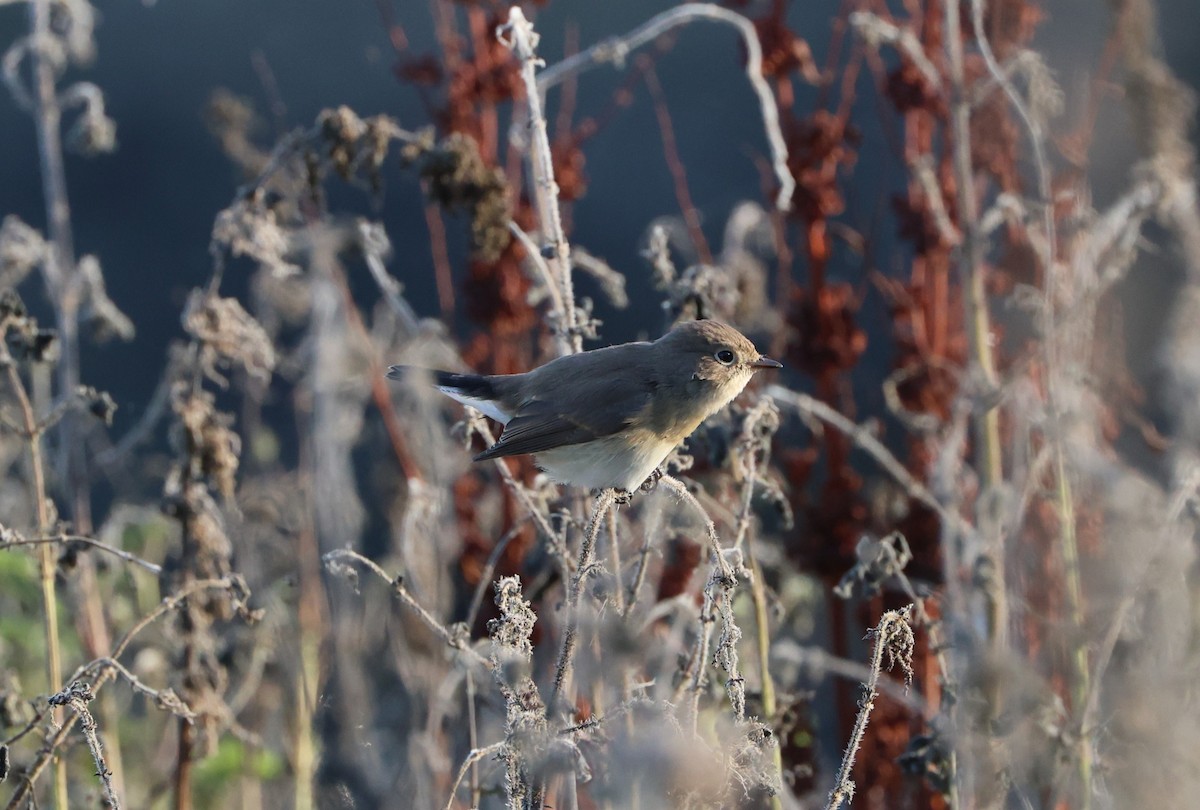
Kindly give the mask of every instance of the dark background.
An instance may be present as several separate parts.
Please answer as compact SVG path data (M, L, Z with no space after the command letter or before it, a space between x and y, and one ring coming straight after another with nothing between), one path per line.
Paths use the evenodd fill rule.
M169 0L149 5L123 0L101 4L95 63L67 75L99 84L118 127L118 151L93 159L69 155L67 169L77 252L100 257L113 300L136 317L137 337L131 344L84 345L83 378L110 391L120 405L116 432L139 416L157 382L168 340L181 334L178 317L187 292L209 276L208 237L215 213L230 203L240 177L205 126L204 109L214 89L223 88L253 100L265 123L259 142L266 146L288 128L310 124L320 110L345 103L362 115L386 113L412 129L430 123L417 91L393 75L396 58L379 8L390 0ZM692 193L714 252L719 250L724 222L737 201L763 198L753 156L765 151L758 110L741 70L742 47L730 28L702 22L682 30L673 49L656 62ZM646 263L637 255L647 227L657 217L678 215L677 205L650 97L639 83L632 103L585 145L589 192L572 210L573 240L627 274L633 304L622 314L600 307L605 343L659 331L658 296L650 291ZM885 206L906 175L878 124L863 127L865 139L847 189L846 224L867 236L871 248L864 257L840 249L831 265L831 275L863 287L867 332L879 303L864 279L870 266L888 274L904 267L905 249L896 245ZM396 250L391 266L420 315L438 312L420 189L412 175L391 164L383 208L375 213L363 195L350 195L340 204L383 219ZM1110 25L1108 5L1084 0L1052 0L1035 48L1048 56L1066 96L1067 116L1075 112ZM40 229L44 222L33 122L0 92L0 214L15 214ZM542 54L551 62L562 54L568 25L576 25L582 47L632 28L671 3L623 2L556 2L536 11ZM1098 126L1091 173L1097 208L1122 190L1135 157L1125 105L1111 99ZM1174 70L1194 87L1200 77L1195 0L1166 0L1160 4L1163 47ZM1127 301L1132 344L1157 324L1158 301L1172 290L1169 256L1131 276ZM826 0L793 5L791 26L808 38L818 63L823 65L838 4ZM436 49L428 4L395 0L390 11L405 30L411 57ZM623 74L605 66L582 76L576 118L596 113L609 102ZM23 6L0 6L0 42L11 43L27 29ZM859 84L858 116L887 115L867 78ZM464 269L465 220L448 223L457 280ZM225 290L244 291L245 276L231 272ZM813 103L813 90L798 86L799 103ZM860 392L871 402L879 396L876 384ZM270 88L261 65L266 65L278 88ZM471 329L460 315L456 329Z

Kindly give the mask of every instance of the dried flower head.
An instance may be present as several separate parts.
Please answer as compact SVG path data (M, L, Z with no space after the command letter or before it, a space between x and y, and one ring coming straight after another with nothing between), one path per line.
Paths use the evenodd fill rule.
M453 133L434 145L428 141L411 143L404 151L405 159L416 166L427 185L429 197L450 211L468 211L471 217L472 248L478 258L486 262L495 261L512 240L508 225L511 217L508 192L504 174L500 169L487 166L480 154L478 144L466 134Z
M263 380L268 379L275 366L276 359L275 351L270 339L264 330L236 299L220 297L197 290L189 298L183 314L184 329L200 343L200 364L209 377L223 383L224 379L216 370L217 363L221 361L240 366L253 377Z

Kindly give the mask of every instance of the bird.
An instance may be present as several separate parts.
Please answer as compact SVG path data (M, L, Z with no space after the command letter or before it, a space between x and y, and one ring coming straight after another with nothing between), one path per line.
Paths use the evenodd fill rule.
M782 368L782 364L759 353L752 342L737 329L713 319L680 322L657 340L626 343L558 357L529 372L503 375L480 375L428 370L438 390L504 425L499 440L473 458L478 461L532 453L536 464L553 482L595 490L634 491L654 475L669 454L707 419L738 397L757 370ZM410 366L389 366L387 377L402 380Z

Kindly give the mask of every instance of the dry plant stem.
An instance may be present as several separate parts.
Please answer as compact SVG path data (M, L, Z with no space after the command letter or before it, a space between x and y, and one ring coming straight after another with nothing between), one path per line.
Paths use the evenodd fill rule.
M147 627L166 613L176 609L192 595L207 590L231 590L240 584L237 577L216 578L193 580L170 597L163 599L156 608L140 620L121 637L109 657L115 659L121 656L135 637ZM86 668L80 668L69 678L73 682L81 677Z
M465 674L468 717L469 742L473 751L478 748L478 728L476 706L476 690L474 680L474 674L469 670ZM480 789L478 767L477 762L471 762L470 777L471 807L478 807L480 800ZM453 796L453 788L450 795Z
M60 129L61 116L56 87L56 70L45 48L54 41L51 0L32 0L29 7L30 27L34 45L31 52L33 77L33 114L36 126L44 202L52 248L44 264L47 287L55 307L62 352L59 366L63 392L74 391L77 385L75 316L78 304L78 291L73 283L75 278L72 234ZM48 656L49 685L52 692L61 691L59 639L54 582L53 547L43 547L39 558ZM44 467L40 446L41 436L31 429L29 433L33 459L39 534L49 534L46 516ZM55 775L55 803L60 808L67 808L66 764L58 761ZM70 435L68 422L62 424L63 446L72 459L77 451ZM67 471L68 483L74 488L79 483L72 464ZM32 413L26 400L22 405L27 428L32 427L28 417Z
M55 68L44 49L54 38L51 26L52 0L31 0L29 10L34 45L32 52L34 91L33 102L38 141L41 174L49 235L54 246L53 254L45 269L52 300L60 304L74 271L72 234L60 129L61 113L57 98Z
M777 706L774 682L770 670L770 626L765 583L755 552L755 541L751 532L745 536L745 545L749 569L751 573L751 593L754 609L758 658L759 662L761 697L763 713L763 722L767 724L775 731L775 721L777 714ZM772 757L776 772L782 780L782 751L780 746L773 746ZM771 796L771 807L777 810L782 809L782 802L779 796ZM747 489L752 489L752 481L747 484Z
M52 30L52 0L31 0L29 11L32 36L33 114L36 126L43 197L52 249L43 265L50 299L54 305L61 349L58 366L60 391L65 395L77 389L79 380L77 324L81 290L75 265L73 240L61 134L61 111L56 85L57 71L45 48L57 37ZM73 499L78 518L90 524L90 506L87 502L87 484L80 469L82 445L71 436L75 419L68 417L61 426L63 472Z
M690 691L688 706L688 724L693 735L697 734L700 696L704 686L706 670L710 655L711 639L716 619L717 599L722 598L731 598L727 591L736 581L736 575L721 546L714 522L696 498L681 481L665 473L658 483L668 488L681 500L693 508L702 519L709 544L713 570L705 586L699 620L701 626L693 653L689 660L685 674L676 693L677 701L682 688Z
M195 712L170 689L159 690L149 686L138 678L126 667L114 658L106 657L93 660L86 668L85 672L88 676L111 669L125 681L136 691L148 697L164 708L168 708L175 715L190 722L196 718ZM78 682L77 678L72 682Z
M566 622L562 637L562 642L555 670L555 675L551 698L546 704L548 718L557 711L560 698L569 690L573 656L577 646L579 602L585 578L592 574L595 563L595 546L601 528L609 511L615 508L616 492L612 489L605 489L597 497L593 511L581 543L577 564L568 586L567 601L564 608Z
M1045 337L1042 343L1046 361L1045 383L1048 416L1055 428L1047 438L1053 444L1057 479L1056 493L1060 524L1060 539L1070 616L1077 629L1082 629L1084 618L1076 524L1071 483L1068 473L1062 438L1059 434L1063 416L1057 392L1060 367L1058 356L1059 331L1055 326L1057 277L1054 257L1056 233L1049 166L1040 124L995 58L985 33L983 0L971 0L972 22L976 41L989 72L1005 94L1027 131L1033 154L1036 179L1042 216L1043 312ZM1081 713L1090 690L1087 648L1081 636L1072 653L1074 669L1073 709ZM1083 810L1091 806L1092 765L1090 747L1085 737L1080 739L1079 769L1082 786L1081 798Z
M990 321L983 274L983 242L979 231L975 183L970 151L970 105L965 83L962 39L960 32L958 0L946 0L945 5L948 51L952 92L953 163L955 170L960 230L964 238L961 245L962 279L973 364L989 389L995 389L997 379L991 342ZM977 466L984 490L993 493L1002 481L998 412L993 406L973 415L975 440L979 455ZM1007 624L1002 550L998 548L999 538L987 538L985 542L998 582L988 602L988 638L995 649L1002 649L1004 642L1004 631ZM992 706L993 717L1000 707Z
M39 546L46 545L55 546L76 543L84 544L106 552L157 575L161 573L161 566L146 560L131 553L90 537L75 535L62 534L57 536L29 538L17 537L11 540L0 540L0 550L8 548L23 546Z
M870 667L864 663L836 656L819 647L785 644L776 650L777 659L804 666L805 670L816 673L823 677L829 676L863 684L869 677ZM906 684L896 679L881 675L876 682L879 693L919 718L927 720L936 714L936 709L919 695L911 692ZM952 802L950 807L959 807Z
M30 496L34 503L39 535L48 535L51 530L48 510L45 473L41 442L42 438L32 404L14 361L8 354L7 349L3 349L4 355L0 360L5 365L11 388L20 408L24 434L29 445L31 478L30 485ZM45 635L47 686L52 695L62 690L61 670L61 656L55 579L56 565L54 544L43 544L38 548L39 578L43 615L43 631ZM56 807L66 810L68 801L65 764L59 759L56 764L54 788ZM62 723L62 711L55 711L56 722Z
M633 581L630 585L628 594L625 601L626 607L626 617L637 603L641 589L645 582L648 570L647 565L651 551L651 544L648 539L643 544L639 552L637 570Z
M610 548L610 562L615 582L612 597L618 616L627 619L629 614L629 608L622 582L622 574L624 567L622 561L618 527L619 523L617 509L611 509L608 516ZM627 666L622 665L622 671L620 676L622 704L626 706L633 701L633 674ZM637 810L640 805L640 783L635 777L629 786L629 796L628 807L632 810ZM624 716L626 734L632 739L635 732L635 727L632 715L625 711ZM612 804L606 802L606 807Z
M29 7L32 49L33 94L30 111L35 121L48 230L53 247L42 264L49 296L55 305L63 351L61 368L67 376L74 371L74 330L69 328L66 305L68 298L67 280L73 278L74 261L69 209L60 131L61 113L57 98L55 69L45 49L55 38L51 28L51 0L32 0ZM60 649L53 546L47 545L39 549L39 575L44 615L43 625L47 648L47 679L49 692L58 693L62 688ZM46 503L45 471L41 445L42 435L25 389L11 358L6 357L9 376L20 405L31 456L32 492L38 523L39 536L50 532ZM55 767L54 804L62 810L68 806L66 763L58 760ZM72 445L64 425L64 446ZM62 390L73 391L76 386L72 385Z
M966 85L959 5L958 0L945 0L946 30L952 33L946 37L946 44L951 86L951 122L953 137L953 156L962 242L962 272L973 360L983 377L983 382L992 390L998 385L991 337L990 320L984 283L984 244L979 228L975 176L971 160L970 125L970 100ZM989 408L976 417L976 429L981 455L979 466L982 480L989 489L998 486L1003 480L998 414L994 408Z
M80 380L79 315L83 302L84 280L76 265L68 189L65 172L61 126L63 99L56 86L61 68L47 50L62 35L55 32L54 0L30 0L29 15L33 45L31 49L32 87L30 110L36 125L43 201L51 246L42 268L55 317L61 352L56 368L60 398L69 398L78 389ZM76 530L85 535L92 531L91 503L82 423L77 413L65 413L58 428L57 472L65 488ZM112 640L91 560L83 560L74 585L83 609L76 612L76 626L85 649L93 655L108 647ZM55 802L61 807L67 803L66 766L60 762L55 769ZM114 725L108 723L110 757L120 772L120 748ZM110 721L115 719L116 709L105 697L98 706L99 713ZM77 12L67 5L67 17ZM118 773L117 786L123 787Z
M875 701L878 696L878 682L883 668L885 651L894 661L897 656L892 648L897 631L903 633L907 627L907 619L902 611L887 611L872 633L875 639L869 677L863 685L863 695L859 703L859 710L852 733L845 749L834 787L827 800L824 810L836 810L849 805L854 795L855 787L850 775L864 736Z
M163 615L178 608L188 597L205 590L228 590L237 586L238 580L232 576L218 579L194 580L175 594L161 601L156 608L140 620L124 634L105 661L118 659L137 635ZM77 718L74 714L64 720L52 737L40 749L36 758L27 770L23 781L19 785L4 810L20 810L27 806L38 778L44 771L73 729ZM100 688L120 672L114 667L99 667L97 662L93 661L77 669L68 680L74 682L99 669L100 673L91 687L93 694L99 693Z
M321 694L321 646L329 625L324 609L325 597L322 581L319 544L311 510L306 510L298 540L299 599L297 610L299 667L295 675L294 699L295 703L293 758L294 783L293 788L295 810L310 810L315 806L313 787L321 750L313 720ZM311 501L312 485L311 477L305 474L300 481L307 499Z
M947 526L959 532L973 531L972 527L959 515L951 511L923 484L912 475L904 466L868 429L853 422L826 404L800 392L795 392L777 385L767 387L767 393L777 401L791 406L804 414L813 416L830 425L848 437L858 447L869 455L898 483L902 486L908 495L936 512Z
M779 184L776 205L779 210L789 210L796 183L787 166L788 151L781 129L775 97L762 74L762 48L753 23L744 16L715 4L703 3L685 3L657 15L623 36L609 39L561 61L543 71L537 84L541 93L582 71L606 63L623 64L625 57L673 28L699 20L710 20L733 26L739 33L746 49L746 75L756 93L770 150L772 169Z
M530 169L538 217L547 245L547 261L561 293L559 327L556 331L559 353L563 355L582 351L582 336L578 330L570 257L570 247L565 234L558 202L558 189L553 172L553 161L536 73L538 67L544 63L536 55L538 36L518 5L510 8L508 24L498 29L497 35L501 42L512 49L521 64L520 72L526 91L530 137Z
M372 399L382 419L395 455L408 482L422 482L422 475L409 450L405 431L397 416L391 397L391 390L387 382L384 365L377 352L371 351L367 356L370 373ZM392 309L405 323L411 334L416 331L417 320L406 302L399 294L399 284L386 271L381 261L367 253L366 260L370 271L384 293ZM336 261L329 261L328 272L331 283L335 284L342 296L344 320L362 341L362 345L372 345L368 331L345 277Z
M941 77L937 69L927 56L919 38L910 28L899 26L871 12L857 11L849 15L848 21L852 28L869 44L876 46L883 43L891 44L904 55L920 72L925 82L933 89L942 86Z
M706 674L711 646L711 638L716 620L715 605L714 572L705 587L700 615L700 629L695 647L679 687L676 691L676 702L681 690L687 689L689 693L687 712L687 724L693 737L698 735L699 702L706 680Z
M509 231L517 238L525 249L530 262L537 270L541 278L542 284L551 299L552 311L556 313L562 313L565 309L560 285L556 282L553 272L542 256L540 250L532 238L518 225L514 222L509 222Z
M78 694L71 694L68 704L79 720L80 729L84 737L96 767L96 774L101 780L104 790L106 807L112 810L120 810L121 804L114 790L112 780L112 773L107 766L98 734L98 728L95 720L88 708L85 698ZM91 697L89 689L88 697Z
M684 483L670 475L665 474L659 479L659 484L668 488L682 501L694 509L703 522L714 565L723 581L736 581L732 566L726 558L717 533L715 524L711 517Z
M754 611L762 706L763 710L763 721L773 728L777 709L774 683L770 670L770 627L765 583L755 552L755 542L751 528L753 491L760 467L767 465L769 449L764 450L762 459L752 448L748 454L742 498L733 548L740 548L744 545L751 577L751 595ZM776 771L782 780L782 752L780 746L773 746L772 756ZM781 810L782 802L779 796L772 796L770 803L773 810ZM749 435L752 426L748 423L742 430Z
M499 754L506 746L507 742L498 742L480 749L476 748L471 750L461 766L456 779L451 788L449 797L445 806L445 810L452 810L455 803L455 793L469 771L481 760L489 756ZM473 794L472 807L476 807L477 803Z
M335 549L323 555L322 559L328 567L332 563L338 564L355 563L367 569L386 582L400 601L413 611L431 631L449 646L463 653L468 659L490 671L494 668L492 663L469 646L466 638L450 630L418 602L404 584L402 576L390 577L385 570L372 560L350 549Z
M552 528L546 515L533 500L526 488L516 480L503 458L497 458L493 462L505 483L525 508L530 518L534 520L545 536L551 552L558 560L563 570L565 581L574 564L567 555L563 537ZM483 439L490 445L494 443L495 439L490 430L480 417L475 419L471 429L477 430Z
M617 510L613 509L608 512L608 528L610 564L612 565L612 574L615 580L612 597L616 609L619 615L625 615L625 592L621 585L623 566L619 541L618 520ZM623 699L628 700L630 695L625 695Z
M1060 541L1070 618L1079 635L1071 654L1073 664L1072 709L1081 719L1090 692L1088 650L1084 627L1083 599L1075 513L1071 483L1068 473L1063 443L1060 438L1051 438L1055 445L1057 487L1055 491L1059 509ZM1093 766L1090 743L1081 735L1078 745L1078 763L1081 786L1081 809L1087 810L1091 807ZM1053 367L1048 367L1047 377L1053 376Z
M970 129L971 102L965 79L963 44L959 0L944 0L947 58L949 69L953 155L960 232L963 238L960 248L961 272L972 361L989 393L997 388L997 379L984 274L984 242L980 232L975 177L971 156ZM998 409L994 406L981 405L973 417L976 446L979 454L977 466L984 493L996 493L1003 482L1003 477ZM990 556L996 582L989 594L987 610L988 638L994 652L1000 655L1007 645L1008 614L1006 601L1005 562L1001 537L984 537L984 554ZM989 711L993 717L999 712L998 695L991 695Z
M194 724L181 718L177 725L177 746L173 790L175 810L192 810L192 772L193 746L195 741ZM195 551L195 541L193 523L194 516L187 510L182 510L178 517L181 541L180 554L183 587L187 589L196 578L191 566ZM195 671L197 654L194 634L186 633L182 649L182 667L184 672ZM185 463L182 469L180 491L186 493L193 482L193 464ZM193 394L201 387L198 365L191 382ZM185 615L189 608L185 606Z
M448 254L446 233L442 210L434 203L427 203L424 207L424 213L430 238L431 257L435 270L435 280L440 312L445 323L451 323L455 312L455 300L452 265ZM422 191L425 199L429 199L429 181L422 181Z
M524 527L524 520L520 520L495 544L479 576L479 581L473 594L464 622L468 628L474 627L486 591L492 587L495 568L508 545L521 531Z
M713 257L703 232L700 215L692 199L688 184L686 167L680 158L672 121L666 98L651 59L647 54L641 54L638 59L645 60L643 78L652 99L662 142L664 156L673 180L677 203L700 262L709 265L713 264Z

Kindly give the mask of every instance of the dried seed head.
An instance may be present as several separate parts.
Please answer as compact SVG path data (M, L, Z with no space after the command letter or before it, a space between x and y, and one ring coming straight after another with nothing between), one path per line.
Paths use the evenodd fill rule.
M219 297L196 291L190 296L183 315L184 328L201 344L200 361L204 370L210 377L223 382L215 367L218 360L239 365L252 376L262 380L268 379L277 361L274 348L266 333L258 323L241 305L236 299Z

